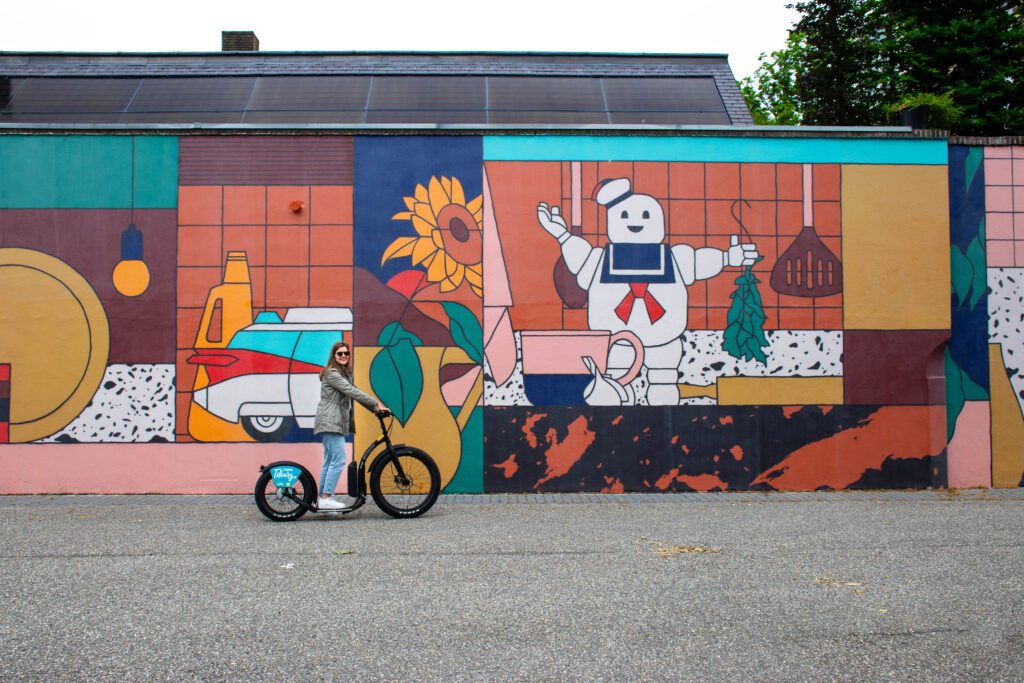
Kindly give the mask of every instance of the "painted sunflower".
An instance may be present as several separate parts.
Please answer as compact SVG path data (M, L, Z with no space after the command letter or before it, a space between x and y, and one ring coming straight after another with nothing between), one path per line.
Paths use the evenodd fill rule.
M403 197L408 210L394 215L392 220L410 220L418 236L397 238L383 252L381 264L391 259L409 256L413 266L422 265L426 270L426 281L440 283L441 292L452 292L465 281L477 296L482 297L482 241L481 226L483 211L482 194L467 203L462 185L457 178L435 177L430 178L427 188L418 183L413 197Z

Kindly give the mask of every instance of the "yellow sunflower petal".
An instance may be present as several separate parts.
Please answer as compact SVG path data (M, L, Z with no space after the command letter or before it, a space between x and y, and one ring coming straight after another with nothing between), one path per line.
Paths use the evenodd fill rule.
M449 279L457 286L461 284L465 278L465 273L466 269L459 263L457 268L455 270L453 274L449 275Z
M451 190L450 194L452 203L462 205L466 204L465 196L463 187L461 183L457 178L453 177L451 180Z
M443 254L437 253L436 257L431 262L427 271L427 279L431 282L439 282L446 277L444 264L445 258Z
M482 208L477 211L472 213L472 215L476 223L476 229L479 230L482 222L483 216L483 212Z
M440 289L441 293L445 293L453 291L459 287L451 280L446 278L440 282Z
M404 202L406 206L410 211L414 209L415 198L406 196L407 197L403 197Z
M431 234L431 238L434 244L437 248L443 252L445 251L445 248L440 230L433 230Z
M424 261L430 256L436 252L437 250L433 243L430 239L422 238L416 238L416 242L411 254L413 265L418 265Z
M428 202L429 198L427 189L421 184L417 184L414 195L416 201L424 202Z
M442 176L441 179L441 184L450 201L452 201L453 194L452 193L452 180L446 177Z
M450 203L450 199L437 177L432 177L430 181L428 190L429 196L430 206L435 216L440 214L441 210Z
M467 266L465 276L467 281L473 286L482 287L482 272L479 264L472 266Z
M417 215L413 215L411 218L412 224L418 235L425 238L430 236L431 232L435 230L436 226L433 225Z
M391 259L409 255L413 253L415 245L419 238L413 237L400 237L392 242L385 250L381 259L381 264Z
M469 202L466 207L469 211L475 215L477 212L482 210L483 202L483 196L479 195L474 199Z
M392 216L392 220L409 220L412 216L411 212L405 211L407 212L401 212L397 213Z
M436 227L437 225L435 213L434 215L429 204L424 202L417 202L414 208L415 214L419 216L432 225Z
M482 298L483 294L482 288L476 286L471 284L470 286L472 291L478 296Z

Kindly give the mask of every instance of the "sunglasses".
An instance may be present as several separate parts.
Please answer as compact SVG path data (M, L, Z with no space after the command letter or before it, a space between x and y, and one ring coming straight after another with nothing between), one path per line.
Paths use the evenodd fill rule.
M337 357L344 356L347 356L351 354L347 351L339 351L335 353L336 358Z

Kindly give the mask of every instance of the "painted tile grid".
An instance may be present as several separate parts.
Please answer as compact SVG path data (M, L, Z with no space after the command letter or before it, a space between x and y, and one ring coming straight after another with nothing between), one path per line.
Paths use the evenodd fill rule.
M987 262L990 267L1024 267L1024 146L986 146L984 150Z
M666 212L666 236L670 244L686 243L696 248L706 246L727 250L732 235L743 234L733 215L733 207L764 259L753 268L761 281L759 287L766 316L765 329L843 329L842 294L826 297L806 298L777 294L768 283L772 267L803 227L803 206L802 169L800 164L697 162L585 162L581 163L582 208L582 234L597 247L607 244L605 213L592 197L592 190L602 178L630 177L634 191L656 197ZM813 164L813 225L822 242L841 260L841 167L837 164ZM725 329L735 277L724 276L688 286L688 329ZM562 329L587 329L586 307L575 309L562 306ZM561 195L564 208L572 206L571 162L561 162Z
M232 251L245 251L251 284L253 312L274 311L283 319L290 307L351 306L353 282L353 219L351 186L305 186L261 185L255 186L205 185L180 187L177 266L177 440L188 440L187 417L197 367L186 362L191 355L209 291L222 282L226 255Z

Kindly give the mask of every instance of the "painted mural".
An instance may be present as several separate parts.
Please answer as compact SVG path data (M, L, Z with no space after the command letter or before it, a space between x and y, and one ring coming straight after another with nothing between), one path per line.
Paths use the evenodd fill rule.
M1024 284L1024 154L1021 147L957 147L932 139L507 136L28 135L0 137L0 291L7 292L0 325L0 457L25 443L47 458L90 458L86 444L134 444L139 472L179 457L203 464L203 490L248 490L238 456L294 452L317 456L312 429L321 368L334 341L353 343L358 384L379 397L397 416L395 439L422 447L436 457L446 491L656 491L1020 485L1024 482L1021 304ZM355 450L377 436L373 416L357 409Z

